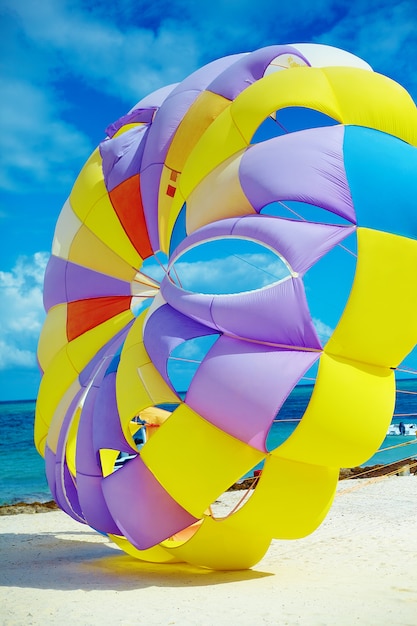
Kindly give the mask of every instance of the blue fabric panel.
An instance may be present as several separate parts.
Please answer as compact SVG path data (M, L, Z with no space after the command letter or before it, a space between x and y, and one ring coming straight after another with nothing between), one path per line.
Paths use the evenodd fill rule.
M357 217L358 226L370 228L412 238L417 238L417 148L383 132L363 127L347 126L345 130L344 149L345 168Z

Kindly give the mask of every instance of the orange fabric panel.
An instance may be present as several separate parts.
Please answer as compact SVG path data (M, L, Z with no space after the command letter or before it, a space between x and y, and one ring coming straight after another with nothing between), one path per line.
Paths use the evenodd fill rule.
M115 297L111 296L71 302L67 304L67 333L68 341L71 341L88 331L109 319L129 309L131 301L131 296Z
M152 255L153 253L147 232L147 227L144 214L140 188L140 175L138 174L126 180L109 192L109 197L113 207L125 231L133 245L142 258L144 259Z

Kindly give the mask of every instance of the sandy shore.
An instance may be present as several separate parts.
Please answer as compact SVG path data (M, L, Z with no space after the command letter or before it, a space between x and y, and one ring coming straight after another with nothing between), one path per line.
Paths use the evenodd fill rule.
M294 541L274 541L263 560L251 570L238 572L213 572L186 565L158 565L142 563L122 553L105 538L58 511L33 514L8 515L0 517L0 625L58 624L107 625L211 625L325 625L414 626L417 622L417 478L413 476L395 476L371 482L356 479L340 482L333 507L321 527L309 537Z

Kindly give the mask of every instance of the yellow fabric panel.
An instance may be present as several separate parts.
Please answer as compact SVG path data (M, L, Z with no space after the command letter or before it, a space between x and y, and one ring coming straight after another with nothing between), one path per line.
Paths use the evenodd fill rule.
M56 354L50 365L42 377L39 389L36 407L35 422L35 444L39 451L40 441L45 439L58 406L64 405L68 398L67 393L69 389L70 396L74 389L73 385L79 389L78 377L78 373L74 368L68 357L67 350L67 345Z
M265 455L220 430L206 421L186 405L182 403L141 450L141 457L152 473L173 498L195 517L201 517L208 506L233 483L263 459Z
M185 164L183 172L177 181L176 191L170 206L169 214L165 211L159 216L160 247L166 254L169 249L169 239L177 217L184 203L197 184L213 169L220 163L232 155L246 147L246 143L235 126L230 116L230 105L219 115L207 129L191 152Z
M122 351L116 378L116 392L117 402L122 428L126 438L129 433L129 424L132 418L140 413L140 411L154 405L163 403L178 402L179 398L171 390L154 367L144 346L142 337L144 320L147 312L142 312L132 326L126 338Z
M134 317L130 310L121 313L89 330L73 340L69 343L67 348L69 357L75 369L79 372L85 367L98 351L131 321Z
M53 414L49 427L47 438L47 444L53 452L56 452L63 421L72 401L81 388L78 378L77 377L70 385L61 397Z
M158 290L159 286L157 282L146 276L140 272L137 272L133 281L131 281L131 294L140 296L141 295L145 296L148 294L154 296Z
M264 532L272 537L280 539L294 539L303 537L314 531L320 524L328 512L335 494L339 476L339 469L335 467L326 467L297 462L270 455L265 462L261 477L248 501L232 515L236 525L241 525L248 528L252 527L254 533L260 525Z
M215 569L242 569L251 567L263 557L273 537L281 539L293 539L303 537L312 532L319 526L328 512L335 495L339 474L338 468L330 468L305 464L270 456L266 461L261 477L255 489L242 507L225 518L217 519L205 516L202 525L186 543L170 548L171 541L165 541L162 545L174 555L190 563Z
M81 407L77 407L72 419L68 434L66 446L66 459L69 471L75 479L76 473L76 446L78 429L81 413Z
M56 444L62 418L54 419L58 404L66 405L68 394L72 397L71 385L75 382L79 390L78 375L100 348L108 342L114 335L125 327L133 317L132 312L128 311L120 314L85 333L64 346L50 361L42 379L39 390L37 404L37 411L40 417L39 425L35 428L35 442L38 447L49 429L48 443L53 449Z
M230 107L231 116L248 144L255 131L263 120L274 111L291 106L303 106L320 111L343 123L369 126L395 135L415 145L417 130L417 111L410 97L404 89L386 77L363 69L344 67L316 68L299 67L283 72L274 73L253 84L239 95Z
M179 196L178 185L180 173L173 173L173 170L163 165L159 186L158 199L158 227L160 240L165 240L167 236L166 229L170 227L170 235L176 219L180 210L182 209L183 202L179 202L180 194ZM172 196L167 193L168 187L173 187L176 195ZM176 212L174 214L172 210L173 204L176 208ZM174 175L175 180L171 179Z
M387 78L377 74L356 68L315 68L297 67L289 71L273 73L258 81L242 92L212 123L193 149L184 167L179 184L182 198L187 200L195 186L220 163L249 144L256 130L263 121L277 110L292 106L303 106L320 111L343 123L367 125L393 134L411 143L416 144L417 112L409 96L403 89ZM175 198L172 207L172 220L181 208ZM369 106L374 101L375 106Z
M321 69L328 79L336 95L343 123L366 126L380 130L393 135L413 145L417 145L417 108L409 93L400 85L387 77L377 73L350 67L330 67Z
M145 124L141 122L133 122L124 125L117 131L116 131L112 137L113 138L117 137L123 134L127 131L137 127L144 126L145 126Z
M241 187L239 177L239 169L242 155L234 155L227 159L206 176L202 182L192 191L187 201L186 228L188 234L193 232L199 228L216 220L247 214L255 214L256 212L248 200Z
M232 104L223 111L213 122L202 136L190 154L179 182L179 187L184 198L187 199L191 192L202 179L219 164L234 154L247 147L248 143L244 138L237 127L234 120L231 115Z
M103 477L106 477L114 472L115 463L120 452L112 449L100 449L99 452L101 468Z
M209 91L202 91L188 110L174 135L165 160L166 167L181 173L190 152L202 134L225 108L230 105L230 101L222 96Z
M341 114L337 98L323 70L316 68L297 67L287 71L273 73L256 82L241 93L233 102L230 108L231 117L244 138L246 144L250 143L254 133L261 123L271 114L286 107L297 106L302 106L320 111L342 122Z
M327 353L388 367L397 367L417 343L417 241L407 238L370 229L358 228L357 232L358 246L358 261L351 293L342 316L325 349Z
M73 211L68 198L62 209L56 224L53 242L52 245L52 254L64 259L68 259L72 242L77 232L83 224Z
M162 252L168 255L170 248L170 240L173 228L174 228L176 220L184 204L185 200L179 186L177 186L175 195L169 206L169 212L160 210L158 208L158 224L160 248Z
M42 369L46 370L54 357L68 342L66 330L67 314L67 305L64 303L52 307L48 312L39 339L37 351L38 360Z
M181 559L177 558L159 545L143 550L138 549L131 544L126 538L118 535L108 534L108 537L126 553L137 559L154 563L177 563L181 562Z
M84 221L86 226L111 250L133 267L140 269L143 260L133 246L118 218L110 201L109 197L106 192L94 205L88 213Z
M395 373L388 368L374 366L341 358L323 353L320 359L316 384L310 402L300 423L292 435L271 454L277 456L306 463L338 467L352 467L362 464L378 449L384 438L392 417L395 401Z
M263 524L258 524L256 528L236 523L235 515L222 520L216 520L210 517L206 517L198 531L185 544L169 549L170 542L166 541L162 544L172 555L189 563L217 570L233 570L248 569L260 561L267 551L271 541L271 537L265 530Z
M107 196L107 191L103 177L101 156L98 147L88 159L77 178L72 189L69 199L74 212L79 218L83 222L92 208L103 196Z
M114 252L83 224L75 236L71 244L68 256L69 261L77 264L116 278L129 282L133 281L137 272L137 268L133 267Z

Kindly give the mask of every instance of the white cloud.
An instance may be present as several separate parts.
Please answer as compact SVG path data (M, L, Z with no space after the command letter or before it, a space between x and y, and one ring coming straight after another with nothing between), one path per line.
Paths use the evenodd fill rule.
M0 171L0 187L8 191L26 193L29 186L48 184L48 192L58 189L63 185L70 187L81 162L87 157L92 147L87 137L73 126L59 119L59 108L44 90L16 78L2 85L2 115L0 119L0 131L2 139L2 167Z
M46 51L44 61L52 68L59 68L59 73L71 75L90 82L101 92L117 96L132 105L141 97L154 90L183 78L197 67L198 33L183 25L179 14L178 21L164 20L162 16L156 29L140 27L140 7L135 12L136 25L130 23L121 28L112 18L110 12L104 17L97 12L87 11L82 4L45 0L37 4L29 3L24 0L5 0L10 12L16 16L25 35L33 46Z
M317 318L313 318L313 323L318 336L323 345L328 341L332 334L334 330L329 326L319 319Z
M287 270L278 258L271 254L266 256L261 254L248 254L236 256L232 255L208 260L189 263L185 261L180 261L174 265L184 289L192 291L200 291L204 293L236 293L261 288L283 278L289 274Z
M416 100L417 83L412 60L417 44L417 25L416 6L414 0L404 0L395 3L377 0L369 3L351 4L342 19L337 20L328 31L316 36L315 40L350 50L370 63L374 70L392 78L401 84L413 94Z
M0 370L15 367L36 368L36 348L39 335L45 316L42 297L42 290L44 273L48 258L47 253L39 252L30 257L20 257L11 272L0 271L0 288L2 305L0 311Z

